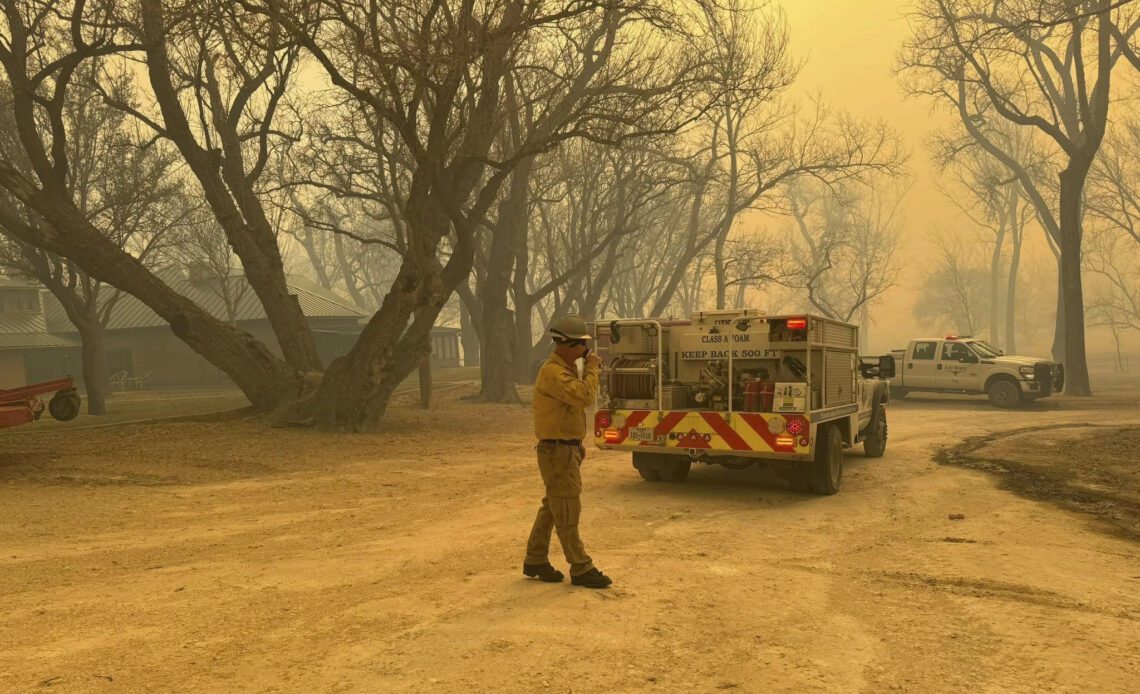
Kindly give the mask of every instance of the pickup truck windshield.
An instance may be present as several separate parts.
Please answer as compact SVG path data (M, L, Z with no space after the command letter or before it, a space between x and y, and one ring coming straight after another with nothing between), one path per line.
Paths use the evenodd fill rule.
M968 343L982 358L993 358L1001 356L1001 352L991 346L987 343L979 340L980 341L972 341Z

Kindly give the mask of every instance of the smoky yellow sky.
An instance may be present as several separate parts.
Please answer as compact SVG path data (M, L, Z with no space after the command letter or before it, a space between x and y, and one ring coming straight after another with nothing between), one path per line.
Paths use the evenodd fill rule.
M954 331L954 325L928 329L918 328L912 310L924 274L932 267L932 233L937 229L973 236L981 233L939 188L950 184L941 180L932 163L925 143L934 130L952 125L952 114L929 99L905 96L892 70L897 53L910 32L905 15L912 0L777 0L787 16L794 53L806 60L794 91L801 98L818 95L828 103L860 117L882 118L900 134L910 154L908 165L912 185L905 200L900 228L902 272L898 286L888 292L873 310L869 344L871 351L903 346L910 337ZM1052 273L1052 260L1039 227L1026 229L1022 282L1026 282L1026 267L1036 263L1041 272ZM1032 344L1019 344L1019 352L1047 357L1052 338L1051 315L1041 315L1038 320L1048 326ZM1105 335L1090 331L1089 356L1111 350ZM1130 352L1139 351L1134 339L1129 338Z
M905 97L891 69L897 52L909 31L904 15L909 2L905 0L783 0L782 5L788 20L794 52L806 60L795 89L802 96L819 95L828 103L858 116L882 118L899 132L911 154L908 165L913 181L904 205L901 252L905 260L900 286L890 291L873 312L874 322L870 333L872 349L900 345L917 331L912 316L914 290L921 280L922 261L931 251L926 241L934 227L952 228L966 224L960 213L939 190L937 173L931 166L924 142L933 129L948 124L949 116L928 100Z

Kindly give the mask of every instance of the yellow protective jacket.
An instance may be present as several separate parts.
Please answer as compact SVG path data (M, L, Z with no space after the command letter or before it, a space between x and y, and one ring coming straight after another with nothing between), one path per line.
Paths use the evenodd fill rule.
M594 405L599 383L599 368L586 362L583 378L579 380L575 366L567 364L561 357L552 353L539 371L534 388L534 410L535 432L537 439L584 439L587 431L586 409Z

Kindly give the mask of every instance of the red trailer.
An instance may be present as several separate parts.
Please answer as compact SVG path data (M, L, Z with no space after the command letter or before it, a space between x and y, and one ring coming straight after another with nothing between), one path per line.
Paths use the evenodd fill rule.
M55 393L46 406L52 418L62 421L73 420L80 413L81 399L75 387L74 380L70 377L33 384L9 390L0 389L0 428L15 426L28 423L38 419L45 408L44 402L36 396Z

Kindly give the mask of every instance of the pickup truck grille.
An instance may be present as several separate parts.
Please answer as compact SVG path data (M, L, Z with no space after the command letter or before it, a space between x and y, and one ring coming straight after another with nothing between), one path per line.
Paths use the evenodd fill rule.
M1040 386L1042 391L1046 393L1055 392L1059 392L1063 389L1064 381L1064 376L1063 365L1047 362L1041 362L1034 365L1034 371L1035 379Z

